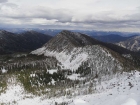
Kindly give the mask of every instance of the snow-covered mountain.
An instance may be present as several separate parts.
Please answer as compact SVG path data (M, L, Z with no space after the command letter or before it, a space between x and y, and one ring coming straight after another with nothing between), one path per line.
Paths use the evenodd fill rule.
M96 45L100 43L99 41L93 39L86 35L80 33L72 32L65 30L61 32L59 34L53 38L42 47L41 49L47 50L61 52L65 50L69 51L76 47L81 47L83 46L96 44ZM39 48L38 50L34 51L35 52L37 51L38 53L38 51L42 53L44 52L42 50L41 52Z
M122 41L118 43L115 43L120 46L128 49L132 51L140 51L140 36L135 36L137 37L133 37L125 41Z
M115 52L111 50L108 50L108 48L106 48L106 45L104 46L103 47L104 43L96 40L84 34L74 32L66 31L67 30L63 31L53 38L47 43L42 47L36 50L31 52L31 54L40 55L42 55L54 57L60 62L61 62L61 69L64 69L77 70L81 68L86 71L86 70L91 73L95 76L97 73L102 75L106 73L111 73L123 70L123 60L120 60L120 58L123 59L120 55ZM89 71L87 70L88 68L89 70Z

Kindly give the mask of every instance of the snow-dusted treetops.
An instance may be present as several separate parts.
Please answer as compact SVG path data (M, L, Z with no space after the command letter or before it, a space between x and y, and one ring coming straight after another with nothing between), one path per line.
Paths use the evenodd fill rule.
M131 72L135 69L139 69L139 59L137 54L126 49L113 44L102 42L94 39L87 35L83 34L64 30L54 37L41 47L29 53L19 53L8 55L4 55L0 56L0 79L1 77L0 86L0 92L4 98L3 92L7 92L7 89L14 83L19 89L21 97L23 98L22 92L25 94L24 98L29 96L29 97L42 96L42 100L47 99L54 97L60 98L65 96L70 99L76 96L97 93L106 90L107 86L111 88L111 90L114 85L112 83L111 87L109 84L103 85L106 87L102 87L102 82L107 81L112 81L113 78L117 78L121 77L122 78L125 72L125 78L127 78L127 72ZM89 105L86 101L79 99L69 102L71 100L67 100L67 102L63 102L59 103L61 105L69 105L67 104L73 105L72 102L76 105ZM0 94L0 104L6 103ZM119 84L116 79L114 84L117 85ZM15 102L10 100L11 105L17 102ZM130 87L132 88L132 84L128 82ZM57 102L53 102L53 105L57 105ZM134 101L131 98L130 101ZM44 104L47 105L52 105L50 104ZM139 73L137 70L137 75ZM96 105L101 105L100 103ZM136 83L137 85L138 78ZM21 99L17 99L17 101Z

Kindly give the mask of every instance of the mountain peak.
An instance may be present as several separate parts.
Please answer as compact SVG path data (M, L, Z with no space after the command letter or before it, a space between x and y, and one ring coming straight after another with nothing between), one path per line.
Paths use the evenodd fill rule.
M72 32L68 30L64 30L62 31L57 35L62 35L68 37L74 37L82 35L81 34L77 32Z
M62 31L57 35L50 40L49 42L44 45L45 48L51 50L51 51L56 50L59 52L63 51L63 49L66 49L71 50L75 47L80 47L88 45L92 45L97 44L100 42L86 35L80 33L68 31L69 30L64 30Z
M67 30L63 30L59 33L71 33L71 31Z

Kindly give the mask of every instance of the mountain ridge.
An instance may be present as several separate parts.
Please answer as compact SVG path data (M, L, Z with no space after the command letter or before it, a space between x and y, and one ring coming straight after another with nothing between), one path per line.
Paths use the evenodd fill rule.
M120 35L114 34L109 34L111 35L98 36L91 36L94 38L103 42L110 43L117 43L121 41L124 41L128 39L132 38L136 36L137 36L139 35L127 36L125 37Z
M0 54L8 54L18 52L27 52L37 49L39 47L40 47L45 44L48 40L52 38L53 37L49 36L33 31L35 32L27 31L29 32L25 32L21 34L16 34L3 30L1 31L0 32Z

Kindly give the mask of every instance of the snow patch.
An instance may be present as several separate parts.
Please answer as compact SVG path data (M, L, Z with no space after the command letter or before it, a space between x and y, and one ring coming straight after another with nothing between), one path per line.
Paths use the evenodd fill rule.
M134 99L128 98L130 99L126 100L127 101L123 104L120 105L137 105L137 103Z
M40 48L36 50L31 52L31 54L36 54L40 55L44 53L46 48L45 47L41 47L43 48Z
M24 92L24 90L22 86L20 86L22 85L18 83L15 78L9 78L8 81L9 82L7 87L8 87L5 93L2 93L0 96L0 104L5 103L9 104L10 105L14 105L15 102L20 100L23 99L23 98L25 94L23 94Z
M77 105L91 105L89 103L81 99L76 99L75 101L74 99L74 104Z
M47 71L51 74L58 72L57 71L59 70L55 69L52 69Z
M0 71L4 74L8 72L9 71L4 68Z
M30 74L30 77L35 77L37 75L34 74Z
M68 78L72 80L84 80L86 78L80 78L80 74L73 74L67 77Z
M41 49L39 49L33 52L32 53L32 54L36 54L40 55L41 53L45 52L44 55L47 56L56 57L56 58L60 63L61 61L61 63L64 68L62 69L69 69L74 70L78 69L78 68L81 64L83 62L87 60L88 56L88 54L84 53L77 54L77 56L73 58L73 55L81 49L76 49L78 48L74 49L69 55L68 53L64 51L59 53L59 52L46 50L44 51L42 50L46 48L43 48Z

